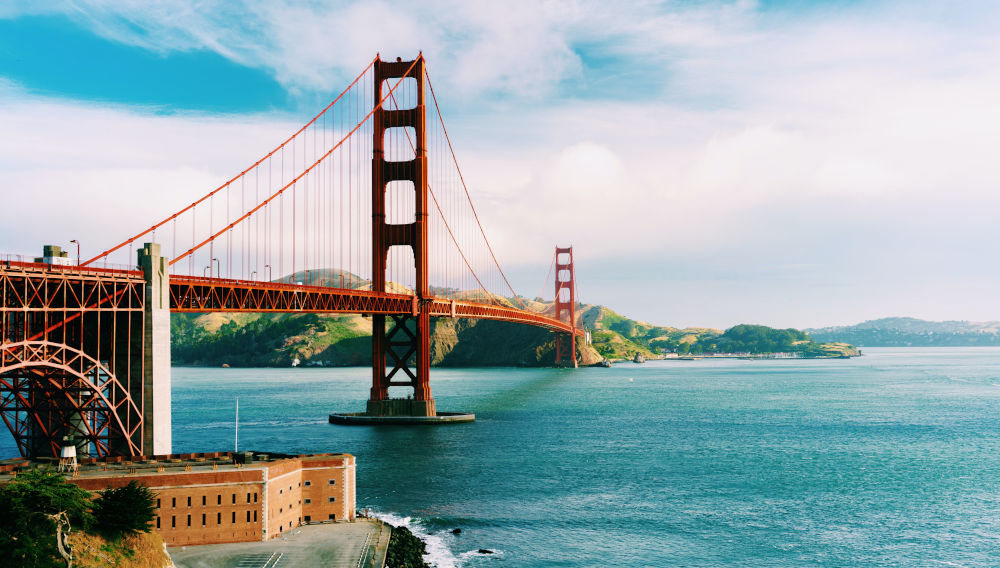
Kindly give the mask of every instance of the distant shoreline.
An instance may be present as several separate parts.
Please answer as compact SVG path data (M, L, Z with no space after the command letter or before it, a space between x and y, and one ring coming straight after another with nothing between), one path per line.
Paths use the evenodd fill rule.
M707 354L648 358L645 362L658 361L688 361L704 359L768 360L804 360L827 359L847 359L864 356L860 349L857 355L834 355L772 356L776 354L758 354L748 355L726 354ZM172 362L170 366L181 368L193 368L216 369L224 368L239 369L317 369L321 368L334 369L370 369L370 365L254 365L227 364L223 365L183 363ZM432 368L445 369L550 369L561 368L556 366L493 365L431 365ZM609 359L611 365L630 363L635 364L631 359ZM601 367L601 364L582 365L579 367Z

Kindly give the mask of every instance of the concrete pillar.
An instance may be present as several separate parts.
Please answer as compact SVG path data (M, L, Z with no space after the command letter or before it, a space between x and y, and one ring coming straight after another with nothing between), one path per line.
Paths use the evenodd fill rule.
M142 249L138 251L138 263L146 280L143 337L143 453L147 455L172 454L171 424L170 335L170 313L169 272L167 259L160 255L160 245L156 243L145 243Z

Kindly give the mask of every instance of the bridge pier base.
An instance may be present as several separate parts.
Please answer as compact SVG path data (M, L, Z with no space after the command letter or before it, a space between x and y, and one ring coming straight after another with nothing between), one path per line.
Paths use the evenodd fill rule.
M373 417L381 417L385 416L392 417L400 416L423 417L433 417L437 416L435 400L433 398L426 400L402 399L371 400L367 401L366 415Z

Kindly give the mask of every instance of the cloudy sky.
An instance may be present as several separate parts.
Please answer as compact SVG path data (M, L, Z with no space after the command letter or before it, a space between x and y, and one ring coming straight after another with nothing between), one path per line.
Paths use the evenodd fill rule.
M94 254L213 189L276 145L329 101L380 51L385 59L424 51L466 179L498 255L520 292L533 296L542 284L554 245L575 245L580 298L656 324L727 327L742 322L801 327L848 324L884 316L908 315L930 319L1000 319L1000 265L996 256L1000 129L1000 6L990 2L839 1L601 2L295 2L87 1L34 3L0 1L0 189L4 198L0 253L36 253L44 243L63 244L76 237Z

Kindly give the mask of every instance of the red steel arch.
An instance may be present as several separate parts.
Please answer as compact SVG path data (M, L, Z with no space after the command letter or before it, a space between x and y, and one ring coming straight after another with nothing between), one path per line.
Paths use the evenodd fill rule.
M105 366L82 351L66 345L47 341L23 341L0 345L0 414L12 433L22 455L31 455L32 451L46 446L57 456L65 435L92 444L98 456L102 457L114 454L141 455L142 412L128 392Z

